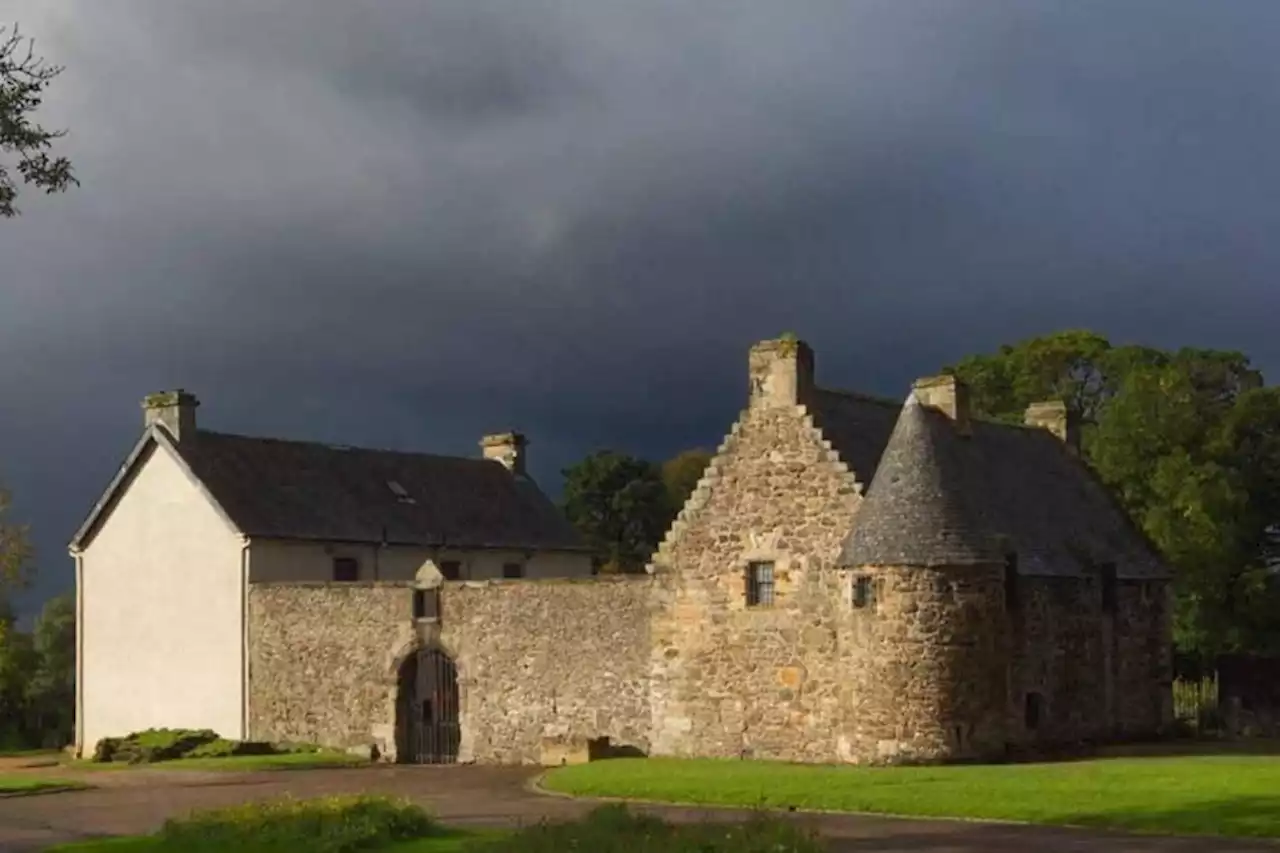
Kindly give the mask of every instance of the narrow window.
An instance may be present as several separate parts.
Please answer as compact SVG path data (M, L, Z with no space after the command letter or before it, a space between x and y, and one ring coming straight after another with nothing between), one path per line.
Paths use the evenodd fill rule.
M853 607L859 609L873 607L875 602L875 588L872 578L864 575L855 577L853 581L852 602Z
M1011 611L1016 610L1018 603L1018 561L1016 553L1011 552L1006 555L1005 562L1004 589L1006 610Z
M414 618L419 620L432 619L437 619L439 614L439 592L438 588L414 590L413 607Z
M456 581L460 579L461 575L461 561L443 561L438 564L441 575L447 581Z
M1117 585L1116 566L1112 562L1100 566L1102 608L1105 614L1115 613L1117 605Z
M1043 707L1043 698L1040 693L1027 693L1025 699L1024 718L1025 726L1028 730L1035 731L1039 726L1042 719Z
M524 568L523 564L517 562L503 563L503 578L508 579L516 579L524 577Z
M332 567L332 573L334 582L355 582L359 580L359 565L356 559L348 557L333 558Z
M748 607L767 607L773 605L775 595L774 564L770 562L753 562L748 565L746 579L746 602Z

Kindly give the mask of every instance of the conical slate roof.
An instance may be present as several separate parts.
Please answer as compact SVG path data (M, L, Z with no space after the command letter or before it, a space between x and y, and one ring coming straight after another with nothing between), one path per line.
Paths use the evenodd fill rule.
M963 443L969 439L959 436L945 414L923 407L913 394L908 397L882 455L864 501L855 518L853 529L845 542L840 563L844 566L883 565L926 567L968 565L999 562L1004 559L992 536L983 530L975 502L982 499L981 492L969 487Z

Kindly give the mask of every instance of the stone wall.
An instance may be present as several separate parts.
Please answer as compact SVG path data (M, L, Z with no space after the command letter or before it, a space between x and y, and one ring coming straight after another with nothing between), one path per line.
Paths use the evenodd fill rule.
M1172 720L1171 677L1172 670L1171 613L1167 581L1119 581L1115 614L1104 614L1097 579L1025 577L1019 579L1019 600L1013 615L1013 658L1009 710L1009 735L1013 744L1065 745L1087 740L1103 740L1155 734ZM1027 717L1028 694L1039 696L1039 724L1029 727Z
M1111 725L1112 712L1106 680L1109 635L1104 637L1096 584L1080 578L1025 576L1017 578L1017 599L1011 613L1012 635L1012 663L1008 711L1009 742L1020 745L1071 743L1103 734ZM1037 705L1029 719L1029 704Z
M250 653L249 658L249 730L251 739L304 741L344 747L377 743L382 752L394 751L394 704L398 664L404 653L415 645L416 634L412 618L412 587L407 584L379 583L344 583L340 584L253 584L249 590Z
M834 761L849 695L839 662L837 637L853 617L841 592L846 579L833 565L860 497L854 478L821 436L802 407L753 405L735 426L653 560L657 581L657 604L653 625L653 753L666 755L739 756L804 761ZM747 607L745 599L746 572L751 561L772 561L775 569L776 601L772 607Z
M1115 734L1119 737L1147 736L1168 728L1172 723L1172 605L1170 584L1165 581L1121 581L1118 586L1117 611L1114 621L1115 647Z
M440 645L458 662L462 729L461 760L505 764L538 762L543 737L593 738L607 736L615 746L629 746L646 753L650 744L649 667L651 579L642 575L583 579L446 583L442 589Z
M1007 694L1009 634L1002 566L974 566L940 569L881 567L859 569L857 573L871 579L875 589L874 603L863 610L866 622L861 643L850 643L844 663L853 694L841 757L846 761L891 763L999 757L1006 744L1005 698Z
M395 756L397 679L401 662L420 647L440 647L457 664L462 737L459 760L498 763L537 762L543 736L610 737L613 743L648 750L650 719L648 698L650 578L604 578L455 582L442 585L440 622L413 620L413 585L396 583L256 584L250 586L250 738L305 741L343 747L374 744L382 755Z

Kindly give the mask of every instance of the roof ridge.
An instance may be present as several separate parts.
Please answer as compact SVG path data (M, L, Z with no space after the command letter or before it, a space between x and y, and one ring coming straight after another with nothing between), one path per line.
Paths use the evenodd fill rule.
M244 441L267 442L279 444L285 444L343 452L377 453L418 458L441 459L480 463L487 463L491 461L482 458L447 454L334 443L312 440L249 435L236 433L199 429L196 434L197 440L202 436L209 436Z
M850 390L826 387L816 387L814 391L852 400L870 403L898 409L903 408L904 402L885 396ZM1043 430L1040 426L1002 420L993 416L971 412L971 421L987 425L1028 431Z
M895 408L900 408L904 405L900 400L886 396L876 395L863 392L819 386L814 389L817 393L824 393L854 400L882 405Z

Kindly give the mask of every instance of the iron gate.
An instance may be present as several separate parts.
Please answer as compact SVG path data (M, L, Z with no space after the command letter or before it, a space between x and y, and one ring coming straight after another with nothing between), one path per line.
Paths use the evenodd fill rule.
M411 664L405 674L407 701L404 710L407 718L406 737L410 762L423 764L451 764L457 761L460 736L458 682L456 664L438 649L420 651L410 659Z

